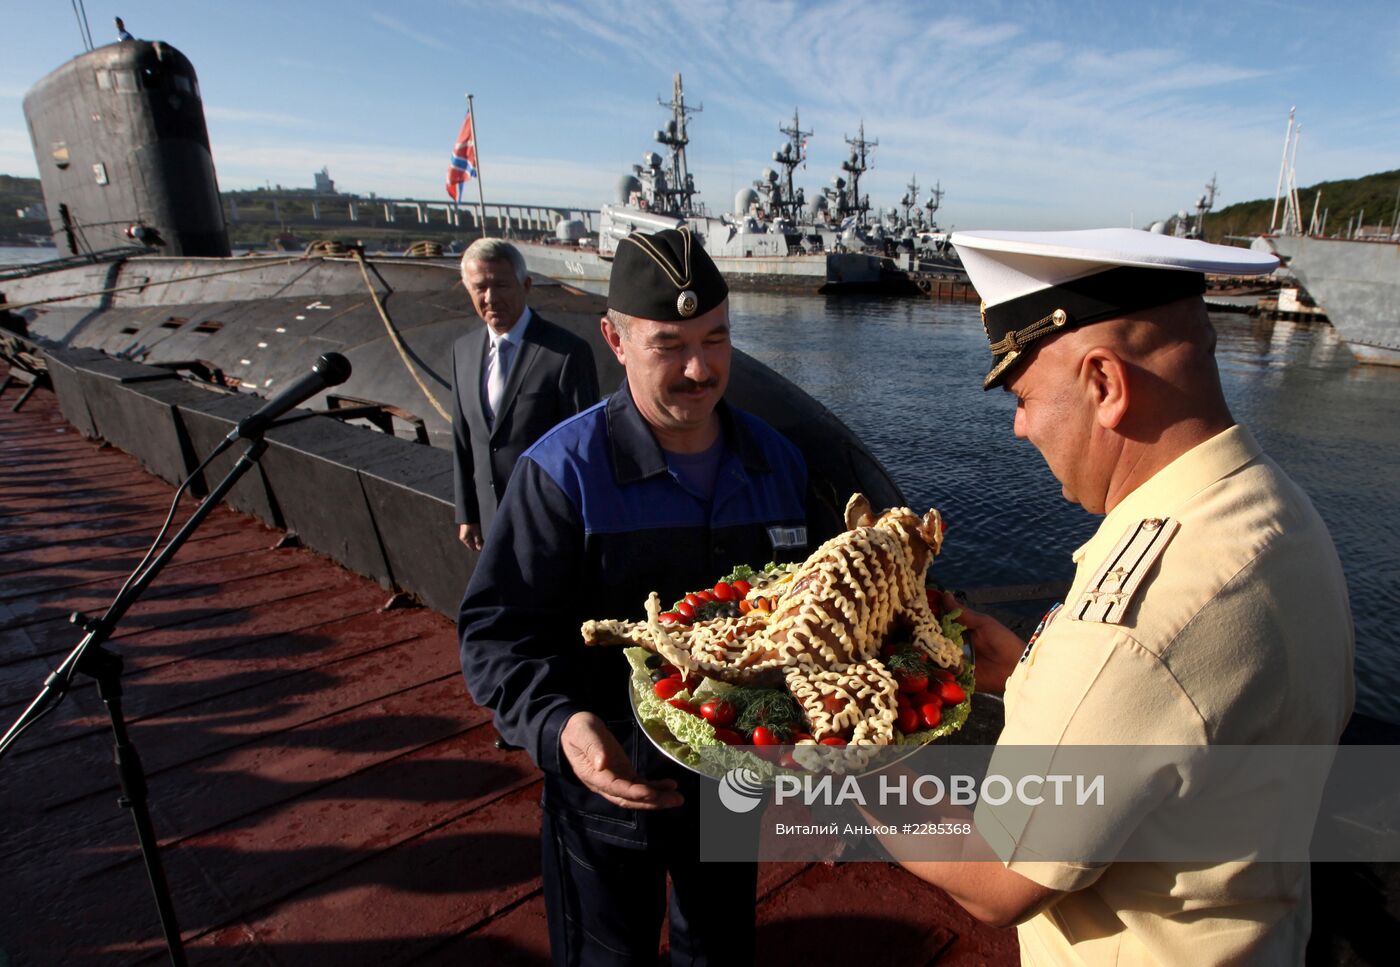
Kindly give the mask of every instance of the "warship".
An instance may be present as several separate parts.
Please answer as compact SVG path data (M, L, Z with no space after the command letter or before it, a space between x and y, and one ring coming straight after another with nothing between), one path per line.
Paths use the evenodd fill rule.
M653 136L668 156L650 150L617 184L613 201L601 207L599 233L590 236L581 221L560 221L553 242L520 244L532 269L586 291L605 292L617 244L631 232L690 226L732 286L739 288L790 288L808 291L920 292L914 272L962 273L946 237L930 221L939 201L927 207L931 229L926 228L922 214L910 216L915 201L908 194L905 217L872 218L869 196L860 193L860 178L869 168L869 149L879 144L866 139L863 122L856 137L845 139L851 150L838 175L808 204L804 190L794 185L794 170L805 163L810 132L802 130L799 112L778 130L788 138L771 156L781 171L768 167L752 185L736 192L731 211L712 215L701 201L686 156L689 117L703 108L686 104L681 74L674 76L671 100L658 102L670 111L670 119Z
M1361 240L1305 235L1272 235L1260 241L1279 256L1317 304L1324 309L1331 324L1359 362L1400 367L1400 242L1393 240Z
M304 253L231 257L196 72L190 61L168 43L130 40L82 53L37 83L23 100L59 258L0 272L0 348L12 371L52 382L69 422L136 455L155 473L178 483L196 466L201 455L262 401L302 377L321 353L340 352L354 368L346 383L310 399L322 415L268 435L273 444L258 473L237 486L229 501L347 565L451 614L476 557L456 542L452 519L449 361L453 341L480 324L461 285L456 258L371 257L336 244L311 245ZM885 507L905 502L889 474L842 422L794 384L736 349L728 398L779 428L803 450L833 528L850 493L861 490ZM591 342L604 394L617 387L623 373L598 332L605 300L537 275L530 303L542 314ZM379 493L365 482L372 477L390 489ZM433 568L413 563L437 555Z
M1306 227L1297 186L1296 161L1301 124L1295 121L1296 109L1290 110L1269 232L1251 241L1251 247L1276 254L1326 316L1359 363L1400 366L1400 237L1395 228L1361 239L1360 216L1352 238L1324 236L1326 212L1319 222L1320 189L1314 194L1312 215Z

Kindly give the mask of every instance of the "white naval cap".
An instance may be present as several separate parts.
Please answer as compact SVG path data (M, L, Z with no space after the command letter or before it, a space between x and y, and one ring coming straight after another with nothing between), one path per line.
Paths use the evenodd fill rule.
M1031 342L1053 333L1203 294L1205 287L1204 274L1249 275L1270 273L1278 264L1277 256L1248 249L1160 235L1133 229L1115 228L1057 232L973 231L954 233L951 239L982 302L982 320L995 361L984 381L984 390L1000 384Z

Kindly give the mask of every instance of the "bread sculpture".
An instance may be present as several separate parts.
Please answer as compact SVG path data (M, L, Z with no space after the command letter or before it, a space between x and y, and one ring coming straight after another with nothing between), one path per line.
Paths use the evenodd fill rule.
M928 604L924 575L942 545L942 520L934 508L921 517L908 508L890 509L876 517L863 494L854 494L844 511L847 530L823 544L799 568L770 585L753 587L748 596L770 600L772 609L681 625L663 623L660 597L653 591L646 604L646 622L586 621L581 630L587 645L639 645L659 655L678 669L736 685L785 685L804 710L816 741L829 736L847 737L851 743L888 744L895 735L897 680L880 658L882 645L900 630L907 630L913 645L941 668L957 671L964 655L961 647L946 637Z

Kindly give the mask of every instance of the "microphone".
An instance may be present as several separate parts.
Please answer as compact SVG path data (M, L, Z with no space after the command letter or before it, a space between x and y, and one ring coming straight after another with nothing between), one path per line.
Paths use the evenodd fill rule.
M241 421L228 437L230 441L240 438L251 439L260 438L277 418L325 389L345 382L351 374L351 364L343 355L329 351L318 358L311 371L283 388L256 411Z

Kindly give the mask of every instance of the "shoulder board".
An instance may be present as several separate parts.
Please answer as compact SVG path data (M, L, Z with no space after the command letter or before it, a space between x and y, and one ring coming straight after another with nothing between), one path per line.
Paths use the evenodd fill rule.
M1171 518L1148 518L1133 524L1086 585L1086 589L1072 607L1071 614L1078 620L1115 624L1119 623L1151 568L1179 528L1179 523Z

